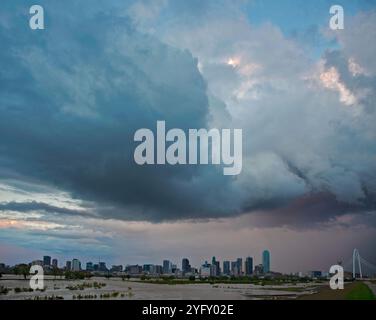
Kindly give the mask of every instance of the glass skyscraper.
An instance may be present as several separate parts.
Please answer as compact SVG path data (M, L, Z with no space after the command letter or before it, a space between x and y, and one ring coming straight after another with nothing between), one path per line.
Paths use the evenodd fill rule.
M245 261L245 271L246 275L252 275L253 273L253 258L251 257L247 257Z
M269 273L270 271L270 252L268 250L264 250L262 255L262 259L263 263L262 262L263 268L263 272L265 273Z

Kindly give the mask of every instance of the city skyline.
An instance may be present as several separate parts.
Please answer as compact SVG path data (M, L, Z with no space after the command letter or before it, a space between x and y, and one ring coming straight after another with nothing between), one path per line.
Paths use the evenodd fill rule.
M157 262L140 263L136 261L126 263L114 264L109 263L100 259L86 261L76 257L70 260L59 261L56 257L46 256L39 260L33 260L29 262L23 261L14 265L5 263L0 260L0 266L13 268L15 266L24 264L33 265L40 265L47 268L51 271L55 268L66 271L112 272L129 272L128 267L137 269L137 274L172 274L182 276L192 273L207 276L244 276L282 274L289 275L328 274L330 267L326 268L308 268L297 271L282 271L271 267L271 254L269 250L263 250L260 259L261 263L257 263L258 259L254 256L239 257L228 260L221 260L214 256L211 261L207 259L202 261L197 265L192 264L189 257L182 257L180 261L171 261L167 259ZM366 268L371 267L365 274L368 272L372 275L375 267L372 263L362 258L366 264ZM351 259L349 259L344 266L347 272L351 271L350 266ZM345 261L341 259L335 263L342 265ZM358 253L358 249L354 249L353 256Z

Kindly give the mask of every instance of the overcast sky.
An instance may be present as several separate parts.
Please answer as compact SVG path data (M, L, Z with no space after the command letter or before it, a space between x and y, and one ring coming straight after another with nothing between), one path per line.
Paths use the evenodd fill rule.
M335 1L345 9L345 30L331 31L329 27L331 1L210 0L90 1L37 1L45 10L45 30L32 31L29 27L29 8L35 1L6 1L1 2L0 19L0 222L0 261L10 264L38 259L47 254L62 260L80 258L82 262L104 260L111 264L161 263L166 257L180 265L182 257L189 257L196 267L214 255L220 260L251 256L260 264L263 249L271 250L271 270L289 272L316 269L326 270L339 260L348 260L356 247L368 261L376 262L376 44L376 2L371 0ZM239 176L223 176L220 166L138 166L133 162L134 132L141 127L155 130L156 120L165 120L168 128L243 128L243 170Z

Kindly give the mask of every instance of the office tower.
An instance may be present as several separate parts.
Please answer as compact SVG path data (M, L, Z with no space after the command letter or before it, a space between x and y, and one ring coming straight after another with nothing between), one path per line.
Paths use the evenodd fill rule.
M253 258L251 257L247 257L245 263L245 271L246 275L252 275L253 273Z
M86 271L94 271L94 267L92 262L87 262L86 265Z
M239 275L242 275L243 271L243 262L242 258L237 258L237 266Z
M163 263L163 273L166 274L170 274L172 271L172 265L170 261L168 260L164 260Z
M52 262L52 267L54 268L58 268L58 260L57 259L53 259Z
M154 269L155 269L153 264L144 264L143 267L143 271L146 273L152 274L154 273Z
M183 274L190 273L191 271L191 266L189 260L187 258L183 258L182 261L182 270Z
M212 267L213 265L212 269L214 273L213 276L220 276L220 271L221 273L220 266L219 260L218 262L214 256L212 259Z
M71 271L72 267L72 265L71 261L66 261L66 269L67 271Z
M113 272L122 272L123 270L123 266L121 265L114 265L112 266L110 271Z
M156 275L157 273L159 275L163 273L163 266L159 265L156 265L155 268Z
M269 273L270 271L270 252L268 250L264 250L262 255L262 259L263 263L262 262L263 268L263 272L265 273Z
M108 270L106 266L106 263L104 262L99 262L99 271L103 272L107 272Z
M72 271L80 271L81 269L81 262L77 259L73 259L72 262Z
M43 265L46 266L50 266L51 264L51 257L49 256L44 256L43 259Z
M143 270L142 266L136 265L127 265L125 269L125 273L126 272L131 275L138 275L142 274Z
M224 261L223 264L223 274L226 275L230 275L230 262L228 261Z
M264 273L263 266L264 265L260 264L256 266L255 267L255 275L263 275Z
M206 277L210 277L211 275L211 266L207 261L201 266L200 271L200 276L206 278Z
M231 261L231 275L236 276L240 275L239 274L238 263L237 261L233 261L232 263Z

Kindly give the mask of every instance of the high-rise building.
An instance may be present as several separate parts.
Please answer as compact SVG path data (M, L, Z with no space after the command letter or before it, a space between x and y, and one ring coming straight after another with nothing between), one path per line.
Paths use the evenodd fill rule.
M168 274L172 273L172 263L168 260L164 260L163 263L163 272L164 274Z
M238 263L237 261L232 261L231 264L231 275L235 276L239 276L239 272Z
M73 259L72 262L72 271L80 271L81 269L81 262L77 259Z
M71 271L72 267L72 262L70 261L66 261L66 269L67 271Z
M212 260L212 270L214 270L213 272L213 276L220 276L221 271L220 268L220 262L216 260L216 259L213 255Z
M49 256L44 256L43 259L43 265L46 266L50 266L51 264L51 257Z
M230 275L230 261L224 261L223 264L223 274L226 275Z
M237 258L237 266L239 275L242 275L243 271L243 262L242 258Z
M254 271L257 276L260 275L264 274L263 266L264 265L260 264L256 266L255 267Z
M245 274L248 275L252 275L253 273L253 258L251 257L247 257L245 261Z
M152 274L154 273L154 269L155 269L153 264L144 264L143 266L143 270L145 273Z
M157 274L159 275L163 273L163 267L161 265L156 265L155 268L156 275Z
M52 262L52 267L54 268L58 268L58 260L57 259L53 259Z
M86 271L94 271L94 266L92 262L87 262L86 265Z
M200 276L206 278L211 276L211 266L207 261L201 266L200 271Z
M189 260L190 259L184 258L182 260L182 270L183 274L190 273L191 271L191 266Z
M106 263L104 262L99 262L99 271L103 272L107 272L108 270L106 266Z
M270 271L270 252L268 250L264 250L262 255L262 259L263 271L265 273L269 273Z

